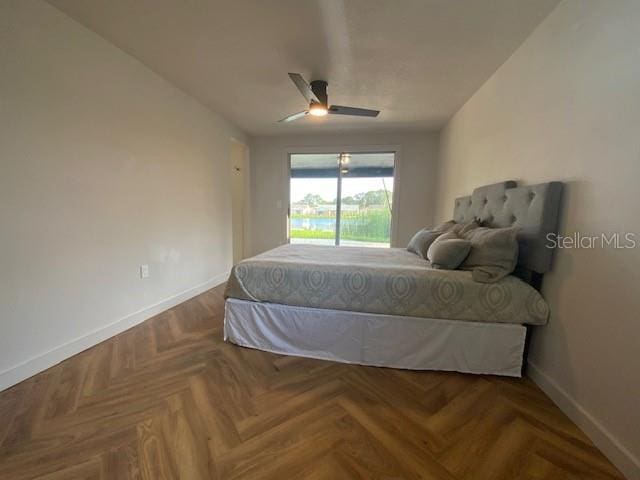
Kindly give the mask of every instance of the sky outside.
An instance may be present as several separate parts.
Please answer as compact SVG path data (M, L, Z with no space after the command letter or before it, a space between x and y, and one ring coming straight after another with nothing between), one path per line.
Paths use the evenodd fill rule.
M300 202L308 193L320 195L325 200L330 202L336 198L337 192L337 179L324 178L312 179L292 178L291 183L290 197L292 203ZM391 192L393 191L393 177L386 177L384 178L343 178L342 183L342 198L352 196L358 193L363 193L371 191L381 190L385 188Z

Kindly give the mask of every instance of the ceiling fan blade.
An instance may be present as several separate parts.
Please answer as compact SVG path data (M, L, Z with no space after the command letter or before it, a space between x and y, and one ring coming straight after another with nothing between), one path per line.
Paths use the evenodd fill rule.
M336 105L332 105L328 111L329 114L348 115L354 116L377 117L380 112L376 110Z
M296 120L305 116L309 113L305 110L288 116L278 121L281 122L290 122Z
M289 76L300 92L304 96L308 104L313 102L317 103L321 103L317 96L315 95L310 86L299 73L288 73Z

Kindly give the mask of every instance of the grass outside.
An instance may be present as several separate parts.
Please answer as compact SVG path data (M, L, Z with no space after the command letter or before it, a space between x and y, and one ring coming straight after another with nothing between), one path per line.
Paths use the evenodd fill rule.
M331 240L335 238L335 233L331 231L310 230L298 229L292 229L290 232L290 237L300 239L327 239ZM380 238L341 234L341 239L346 240L377 243L389 243L390 237Z
M367 212L361 212L353 214L347 213L343 213L341 219L341 239L346 240L381 243L389 243L390 239L390 235L391 215L389 211L383 210L375 210ZM291 238L308 239L332 239L336 236L334 230L314 229L307 229L295 228L290 231ZM314 219L332 219L335 217L323 215L295 215L291 217L293 218L309 220L311 224Z
M335 232L327 230L317 230L295 229L290 229L290 238L311 239L331 239L335 238Z

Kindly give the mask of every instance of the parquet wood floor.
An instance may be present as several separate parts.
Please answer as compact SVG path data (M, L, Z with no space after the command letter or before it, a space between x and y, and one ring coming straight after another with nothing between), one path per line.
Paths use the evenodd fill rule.
M494 480L619 479L623 477L576 426L528 379L523 380L433 372L416 372L348 365L276 355L226 344L222 340L223 299L221 286L186 302L17 385L0 393L0 478L16 480L135 479L246 479L381 479Z

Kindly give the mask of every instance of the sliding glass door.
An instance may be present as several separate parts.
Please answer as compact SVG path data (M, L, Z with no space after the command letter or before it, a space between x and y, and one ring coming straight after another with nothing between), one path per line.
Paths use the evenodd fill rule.
M391 238L393 184L395 157L394 153L353 153L344 152L328 154L290 154L290 200L289 237L291 243L299 243L377 247L389 247Z
M307 243L329 245L337 245L337 223L336 219L337 205L338 174L337 167L337 154L290 155L290 157L290 202L289 237L291 243Z
M394 153L376 153L372 154L344 154L340 178L341 187L340 192L341 203L339 229L339 244L346 245L356 245L376 247L389 247L391 232L394 160Z

